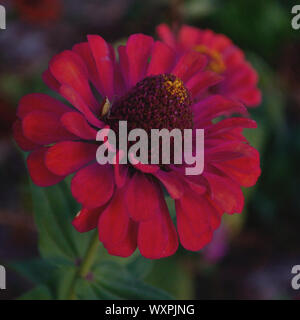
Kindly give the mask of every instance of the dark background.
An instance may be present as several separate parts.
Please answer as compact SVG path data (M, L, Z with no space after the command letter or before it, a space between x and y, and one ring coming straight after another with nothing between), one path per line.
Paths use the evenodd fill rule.
M263 101L259 108L249 111L258 123L258 129L247 133L252 144L260 150L262 174L256 186L246 191L246 205L243 214L225 218L212 243L198 254L181 250L173 257L154 262L146 281L170 292L177 298L218 299L298 299L300 292L291 289L291 266L300 263L300 197L299 193L300 179L299 168L300 162L300 32L291 28L291 9L297 1L255 0L173 0L61 0L59 5L51 9L40 10L45 0L0 1L7 9L7 30L0 30L0 232L0 264L6 265L15 260L30 259L38 255L36 229L32 216L32 206L27 173L22 155L11 138L11 126L14 120L18 100L25 94L33 92L49 92L41 79L41 75L53 55L85 39L86 34L100 34L108 41L116 44L121 42L132 33L141 32L154 35L156 25L163 22L176 26L185 23L226 34L244 51L260 75L260 87L263 93ZM0 292L0 299L17 297L33 285L13 271L8 270L8 290Z

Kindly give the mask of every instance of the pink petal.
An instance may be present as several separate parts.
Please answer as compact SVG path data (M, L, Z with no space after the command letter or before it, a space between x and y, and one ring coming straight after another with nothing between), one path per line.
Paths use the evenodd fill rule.
M14 122L13 129L13 136L18 145L22 150L26 151L30 151L36 149L40 147L40 145L33 142L29 140L25 137L23 133L22 122L18 119Z
M41 148L30 153L27 159L27 164L29 172L30 175L33 182L37 185L41 187L47 187L56 184L61 181L66 177L62 176L58 176L49 171L45 165L45 161L44 160L46 151L47 153L47 148Z
M159 179L163 184L172 198L177 199L181 198L185 190L185 186L184 182L177 173L173 171L168 172L162 171L164 170L160 170L153 174L153 175Z
M125 237L121 243L116 246L110 246L110 245L106 243L105 246L109 254L116 256L124 257L128 257L132 255L135 251L137 247L137 224L130 220L126 236Z
M102 207L90 210L89 210L85 208L81 208L83 209L78 213L74 219L73 218L72 224L77 231L81 233L87 232L97 228L99 218L104 208L105 207Z
M22 119L29 114L34 111L45 111L53 113L58 116L62 116L65 113L73 110L58 100L51 97L45 94L34 93L26 95L20 100L17 113L17 116Z
M153 45L154 43L153 38L142 34L135 34L130 36L127 42L126 47L126 51L128 59L129 72L128 77L129 75L128 81L130 86L134 86L137 82L144 78L147 70L148 64L148 60L151 54Z
M95 141L96 139L97 131L90 126L83 115L77 112L67 112L69 113L65 113L61 119L61 121L64 126L68 131L81 138L87 140L91 140Z
M109 46L105 40L101 37L97 35L88 35L88 42L98 71L98 76L102 94L110 99L114 96L114 58L111 53Z
M88 71L89 78L97 89L101 92L101 87L100 83L99 76L94 58L93 56L88 42L82 42L84 43L80 43L73 46L72 50L78 54L82 59L85 63Z
M123 187L127 179L128 173L128 166L123 164L119 164L121 157L122 156L120 151L119 151L116 157L116 163L114 166L115 181L118 188L119 188Z
M48 69L42 74L42 78L44 82L48 87L54 91L58 92L59 90L60 84L53 76L49 69Z
M55 56L50 62L50 70L52 74L61 85L67 85L73 88L81 97L85 102L92 110L97 111L99 106L92 93L89 85L88 78L88 72L86 67L80 56L74 52L69 50L67 50Z
M49 144L60 141L65 140L75 140L77 137L72 134L68 131L61 125L59 116L51 112L41 111L34 111L25 116L22 122L23 130L25 137L31 140L36 143L41 144Z
M130 84L128 83L129 75L129 64L128 57L126 51L126 46L125 46L122 45L118 47L119 63L120 70L122 74L123 78L125 82L125 89L127 89L127 91L130 87Z
M52 172L57 175L68 175L78 170L89 163L96 160L97 145L81 142L76 142L66 141L58 143L51 147L49 149L46 155L45 162L48 169Z
M208 128L205 129L205 135L211 137L231 130L238 127L245 128L256 128L257 126L256 122L253 120L246 118L239 118L235 117L237 118L231 118L222 120Z
M185 249L193 251L199 251L212 240L212 231L210 227L204 228L202 233L198 234L193 231L191 227L192 225L192 221L188 219L184 211L179 203L176 203L177 226L177 228L181 244Z
M175 37L173 33L170 29L168 25L164 24L161 24L157 26L156 31L160 39L164 41L165 43L171 47L175 47L176 45L176 41Z
M175 253L178 247L178 239L176 231L172 221L170 217L169 212L162 194L161 193L159 202L160 206L160 210L158 214L152 219L146 221L139 224L138 238L138 246L140 251L143 256L149 259L157 259L169 256Z
M178 42L179 42L182 49L189 50L187 49L193 48L200 43L200 39L201 33L200 29L186 25L183 25L180 29L178 35Z
M202 195L198 195L194 192L188 190L181 199L175 201L176 207L176 214L177 212L177 204L183 210L184 214L191 223L191 228L196 234L200 234L211 227L210 224L210 211L207 211L207 207L208 206L204 207L204 201Z
M158 206L158 192L157 190L158 186L152 180L148 178L142 173L136 172L130 180L126 189L126 203L129 213L133 220L138 221L142 221L147 220L153 218L157 214Z
M201 97L206 90L222 81L224 77L217 74L217 73L207 70L207 71L200 72L195 75L187 82L186 86L189 90L191 94L194 99L197 98Z
M227 115L234 113L246 114L247 112L246 108L241 104L228 99L220 95L213 95L201 101L193 106L195 116L194 120L197 127L201 128L202 123L205 123L206 121L214 119L220 116Z
M124 190L120 189L117 189L109 204L103 212L99 220L98 227L99 236L99 240L104 243L105 246L111 247L122 244L122 243L126 237L128 231L129 225L130 220L128 211L125 204L124 194Z
M165 44L159 41L156 41L154 45L150 63L148 68L147 75L156 75L164 73L169 73L173 66L176 58L175 53L172 49Z
M81 204L88 209L91 209L99 207L105 204L111 197L113 193L114 188L113 173L111 166L108 165L100 166L97 162L82 169L76 173L72 180L71 185L71 190L74 197Z
M240 186L230 179L225 177L222 177L218 175L206 172L204 175L208 182L211 190L211 199L219 205L225 212L229 214L242 212L244 204L244 198Z
M106 125L96 117L82 98L73 88L67 85L62 85L60 88L60 94L66 99L78 110L84 115L89 123L99 128L102 128Z
M186 82L198 72L204 68L207 63L207 58L202 54L195 51L190 51L186 53L181 57L172 71L172 74L176 75L179 78L184 82Z

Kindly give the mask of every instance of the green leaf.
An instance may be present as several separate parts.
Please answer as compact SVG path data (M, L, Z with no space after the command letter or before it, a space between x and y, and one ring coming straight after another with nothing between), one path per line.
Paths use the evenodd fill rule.
M70 194L69 188L65 182L58 184L58 185L46 188L40 188L31 183L35 221L37 225L39 234L39 247L41 255L45 258L54 259L60 258L65 260L74 261L82 256L86 249L91 237L91 233L83 234L79 234L73 227L71 223L79 208L78 204L75 201Z
M26 293L17 299L19 300L52 300L53 298L53 297L49 288L45 285L40 285L38 286L27 293Z
M75 290L77 296L81 299L135 299L139 300L150 299L157 300L172 299L172 297L163 291L155 288L136 279L126 268L113 263L106 262L93 269L93 280L90 281L82 279L77 284Z
M49 260L47 261L40 259L32 259L34 260L29 260L17 262L14 262L9 265L10 268L26 278L27 279L36 284L43 283L49 280L53 271L54 264L52 264Z
M142 256L140 255L138 256L126 266L128 271L136 278L139 279L143 279L148 275L151 270L153 265L153 261L145 258Z

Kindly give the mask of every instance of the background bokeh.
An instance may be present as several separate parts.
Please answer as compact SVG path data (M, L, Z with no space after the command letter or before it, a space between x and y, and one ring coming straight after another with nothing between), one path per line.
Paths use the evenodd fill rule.
M0 0L7 9L7 31L0 30L0 231L0 264L8 266L16 260L30 261L38 255L36 227L33 220L31 195L29 181L22 154L13 141L11 135L11 128L19 99L25 94L33 92L49 92L41 79L41 75L53 55L85 39L86 34L101 34L108 42L120 43L132 33L141 32L154 35L156 25L163 22L176 26L185 23L226 34L241 48L259 73L260 81L259 85L263 93L263 101L260 107L250 111L258 123L258 129L247 132L250 141L261 153L262 174L256 186L246 191L246 205L243 214L224 218L221 228L217 231L211 244L199 253L193 253L180 249L174 257L146 263L147 272L146 281L169 292L177 298L220 299L299 299L300 292L292 289L290 284L292 266L300 263L300 172L300 32L291 28L291 8L297 1L279 0L116 0L59 0L55 1L33 0ZM8 267L8 290L0 291L0 299L14 299L30 289L34 284ZM41 3L52 4L44 9Z

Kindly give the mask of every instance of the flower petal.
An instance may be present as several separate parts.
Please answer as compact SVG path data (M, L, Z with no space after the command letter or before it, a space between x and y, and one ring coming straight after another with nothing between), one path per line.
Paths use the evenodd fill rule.
M60 91L59 90L60 84L53 76L49 69L48 69L42 74L42 78L45 84L51 89L56 92Z
M99 220L98 224L99 240L104 243L105 246L111 247L122 244L122 243L126 237L128 231L130 220L129 214L127 208L125 204L124 193L124 189L117 189L109 204L103 212Z
M78 110L85 116L88 122L98 128L102 128L106 125L96 117L82 98L73 88L67 85L62 85L60 88L60 94L67 100Z
M64 140L75 140L78 138L72 134L64 128L60 122L60 118L55 114L51 112L41 111L34 111L25 116L22 122L23 131L25 136L26 137L36 143L41 144L49 144Z
M178 239L176 231L172 221L162 193L161 192L159 202L159 211L157 215L153 218L149 220L141 222L139 225L138 238L138 246L140 251L143 256L149 259L157 259L169 256L175 253L178 247Z
M152 54L150 62L147 73L147 75L156 75L165 73L169 73L173 66L174 65L176 56L174 51L172 49L162 42L158 41L156 41L154 45Z
M204 68L207 63L207 58L202 54L195 51L190 51L186 53L181 57L172 71L172 74L176 75L179 78L184 82L186 82L198 72Z
M23 131L22 124L21 120L18 119L14 122L13 127L13 135L15 140L20 148L25 151L30 151L36 149L40 147L40 144L37 144L29 140L24 136Z
M185 186L184 180L180 179L180 175L173 171L167 172L160 170L155 173L152 174L159 179L163 184L166 188L168 192L173 199L177 199L181 198L184 192Z
M212 240L212 232L211 228L207 226L204 228L202 233L198 234L193 231L191 227L193 222L189 220L184 210L181 206L181 204L177 202L176 205L177 224L177 228L181 244L185 249L193 251L199 251Z
M58 100L51 97L45 94L34 93L30 94L24 96L20 101L18 107L17 116L22 119L29 114L34 111L44 111L53 113L58 116L60 116L67 112L69 112L73 110Z
M244 198L243 194L239 185L230 179L225 177L220 176L212 173L205 172L203 175L207 180L209 184L211 191L211 196L212 200L216 202L225 212L229 214L242 212L244 204Z
M83 115L77 112L70 112L66 113L62 116L61 121L64 126L68 131L77 136L83 139L87 140L91 140L95 141L96 139L97 131L90 126Z
M152 37L141 34L135 34L130 36L127 42L126 47L126 51L128 59L129 72L128 77L129 86L133 86L145 76L147 70L148 64L148 60L151 54L154 42Z
M101 37L97 35L88 35L88 41L98 72L98 77L101 88L101 93L106 96L110 99L114 96L114 57L112 56L110 48L106 41Z
M111 246L107 243L103 244L107 250L109 254L116 256L124 257L128 257L132 255L135 251L137 247L137 233L138 227L137 229L137 224L130 220L126 236L125 237L121 243L116 246Z
M88 81L88 72L86 67L80 56L76 53L70 50L66 50L59 54L54 57L50 62L50 70L52 74L61 85L68 85L74 89L81 97L90 108L95 111L99 110L99 106L92 93Z
M104 209L104 207L99 207L101 208L96 208L91 210L84 208L78 213L74 219L73 218L72 224L77 231L81 233L87 232L97 228L99 218Z
M220 95L213 95L195 104L193 107L195 115L194 121L196 126L197 127L201 128L203 123L224 115L229 115L235 113L246 114L247 112L246 108L240 103L231 100Z
M45 160L46 165L48 169L52 172L57 175L68 175L78 170L89 163L96 160L97 145L81 142L76 142L67 141L63 142L60 142L49 148L46 155Z
M161 24L157 26L156 31L161 40L162 40L168 45L171 47L175 47L176 45L176 40L173 33L169 27L169 26L165 24Z
M113 193L114 188L113 173L112 169L110 165L106 165L100 166L97 162L82 169L76 173L72 180L71 185L71 190L74 198L86 208L89 209L93 209L101 206L105 204L111 197Z
M30 175L33 182L37 185L41 187L47 187L56 184L61 181L66 177L64 176L58 176L49 171L45 165L45 155L48 149L46 148L41 148L30 153L27 159L27 164L29 172Z
M157 213L158 207L158 192L157 190L158 186L151 179L146 177L143 173L136 172L130 180L127 187L126 194L126 203L129 213L133 220L137 221L141 221L150 219L154 217Z

